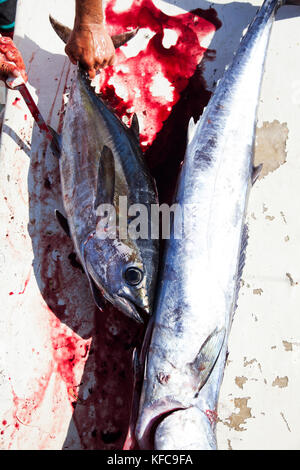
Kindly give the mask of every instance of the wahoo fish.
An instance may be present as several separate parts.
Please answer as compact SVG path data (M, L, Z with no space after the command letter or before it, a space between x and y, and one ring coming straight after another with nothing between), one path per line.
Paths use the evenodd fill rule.
M142 239L130 237L127 231L121 236L119 228L121 224L128 225L127 212L122 216L120 209L121 198L126 198L127 207L137 204L142 205L150 211L151 205L158 203L155 183L148 170L139 145L138 117L133 117L131 129L127 127L104 101L93 89L85 71L78 65L65 113L62 134L55 139L59 144L59 161L62 192L65 214L56 213L59 222L72 239L78 257L88 278L95 301L100 309L104 308L103 298L112 303L117 309L138 322L142 322L151 314L158 266L158 240L152 240L149 236ZM66 42L72 31L51 18L51 22L60 37ZM130 31L112 38L117 48L132 38L137 31Z
M260 168L253 168L253 153L257 112L265 61L272 26L276 10L284 3L277 0L265 0L242 40L231 64L226 70L197 125L190 121L186 154L179 178L175 201L183 215L181 222L173 223L173 235L166 243L163 264L158 283L155 309L151 319L142 390L135 433L140 449L215 449L217 445L215 436L216 408L226 360L228 336L235 311L242 270L244 265L248 234L245 219L249 190L258 176ZM175 225L182 227L182 236L175 236Z

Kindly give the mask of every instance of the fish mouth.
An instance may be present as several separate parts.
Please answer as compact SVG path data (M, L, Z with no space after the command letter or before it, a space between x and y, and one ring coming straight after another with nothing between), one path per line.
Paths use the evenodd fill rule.
M158 427L166 418L177 411L187 409L178 402L165 402L152 408L143 411L143 412L138 420L135 433L137 441L141 450L154 450L155 434Z
M192 406L187 408L175 410L162 416L158 424L155 429L153 439L153 445L155 450L202 450L216 450L217 446L215 430L215 426L211 421L204 410L196 406Z
M133 319L139 323L143 324L148 322L150 314L150 309L148 305L142 307L133 302L126 294L122 293L114 296L114 302L117 308L123 312L124 314Z

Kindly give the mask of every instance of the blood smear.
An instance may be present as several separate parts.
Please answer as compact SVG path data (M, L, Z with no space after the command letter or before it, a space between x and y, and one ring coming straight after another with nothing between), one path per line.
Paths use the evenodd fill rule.
M211 95L205 89L205 84L197 66L202 60L207 49L200 45L221 26L214 9L203 10L199 9L173 16L168 15L157 8L151 0L134 0L130 2L130 8L124 9L125 3L121 9L119 1L109 1L106 10L106 18L110 34L116 34L128 29L140 28L137 43L146 42L144 49L137 48L137 54L132 56L132 50L127 58L126 47L120 48L116 53L116 61L113 67L106 68L100 75L100 86L102 95L125 122L130 122L134 112L138 115L140 127L140 143L153 174L156 178L161 202L171 202L180 165L184 155L188 122L191 116L198 120Z
M20 98L16 97L13 103L11 104L14 106L18 105L17 104L20 100Z

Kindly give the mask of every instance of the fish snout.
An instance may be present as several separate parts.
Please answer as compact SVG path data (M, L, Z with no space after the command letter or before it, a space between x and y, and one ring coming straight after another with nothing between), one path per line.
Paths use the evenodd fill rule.
M124 286L118 291L117 296L119 303L123 305L123 307L127 312L123 312L129 316L139 317L141 322L148 321L149 317L152 313L152 305L150 304L146 289L142 285L141 288L131 289Z
M147 297L141 296L134 296L129 293L125 292L122 290L117 293L114 297L114 303L116 307L120 310L127 316L131 318L140 323L144 323L148 321L149 317L151 314L152 310L150 307Z
M214 427L206 414L198 408L193 406L187 409L175 411L164 418L157 426L154 436L154 450L216 450L217 447Z
M136 429L135 433L137 441L141 450L153 450L154 448L155 439L156 431L160 423L168 416L174 412L178 410L182 410L183 408L181 404L177 402L169 401L167 398L166 400L162 400L158 403L155 403L151 406L147 407L141 406L140 411L139 417L137 422Z

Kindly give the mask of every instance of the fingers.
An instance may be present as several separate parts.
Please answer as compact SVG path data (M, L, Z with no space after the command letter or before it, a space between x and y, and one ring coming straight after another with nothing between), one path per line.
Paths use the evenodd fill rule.
M27 76L26 74L24 62L21 54L16 47L12 39L8 37L4 37L0 35L0 78L5 81L8 77L12 77L16 78L21 74L25 82L27 80Z
M114 63L115 51L111 38L107 33L103 25L90 25L74 28L70 38L65 48L66 53L73 64L79 63L89 74L90 78L94 78L97 71Z
M4 61L2 62L0 58L0 79L5 81L10 77L16 77L20 74L19 73L15 64L9 63Z

